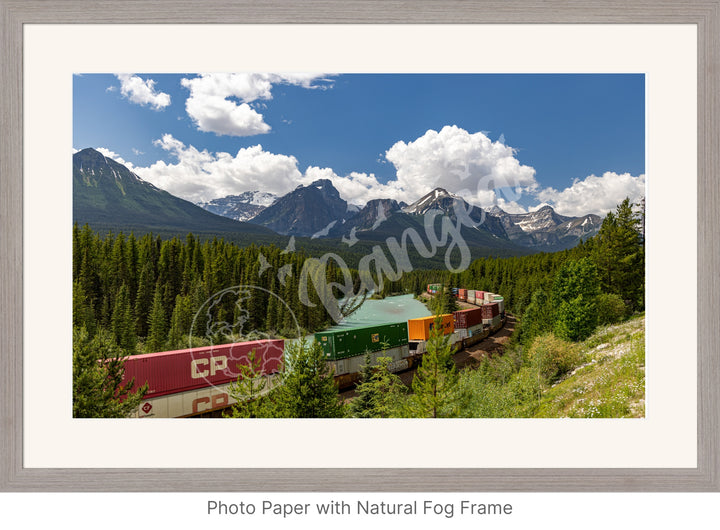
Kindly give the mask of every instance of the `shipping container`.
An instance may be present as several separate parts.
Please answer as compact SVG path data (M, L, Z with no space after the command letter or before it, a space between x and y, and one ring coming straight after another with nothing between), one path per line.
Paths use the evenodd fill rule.
M336 376L359 373L366 362L365 351L362 354L335 360L331 362ZM370 365L376 365L378 357L389 357L395 365L400 361L409 356L409 347L407 341L403 345L385 350L380 350L370 353ZM389 367L390 371L394 371L393 367Z
M482 322L478 324L468 328L468 336L470 337L475 336L482 333L484 329L484 324L483 326Z
M460 329L456 328L453 334L453 338L450 340L461 340L466 338L469 337L468 330L464 328Z
M430 332L434 327L435 316L426 317L408 320L408 339L411 341L427 341L430 337ZM444 335L450 334L454 332L454 319L453 314L440 315L441 321L440 326Z
M472 296L468 295L467 300L468 303L475 304L476 302L476 300L474 296Z
M487 303L480 307L480 309L482 312L482 316L483 320L490 319L494 317L500 313L499 309L499 305L494 302L492 303Z
M484 299L486 303L492 301L492 296L493 298L494 294L490 292L485 292L484 295Z
M482 308L473 308L453 312L454 320L454 328L466 329L481 323L482 319Z
M406 322L368 326L358 328L342 329L315 333L315 340L321 344L326 359L333 360L362 355L367 351L374 352L397 347L406 344L408 340L408 327Z
M483 319L483 326L490 327L494 328L500 325L502 319L500 315L499 314L489 319Z
M462 289L458 289L458 298L461 300L466 300L467 298L467 289L461 288Z
M280 371L283 358L284 340L262 340L205 347L129 356L125 361L124 385L134 378L134 389L148 382L147 398L197 389L236 381L241 372L237 365L249 365L248 354L254 350L262 374L271 374Z

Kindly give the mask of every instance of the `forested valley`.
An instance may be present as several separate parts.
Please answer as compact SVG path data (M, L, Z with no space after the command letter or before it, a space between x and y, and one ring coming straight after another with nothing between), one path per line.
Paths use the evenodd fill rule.
M107 349L106 358L205 345L231 339L227 334L207 335L208 322L236 322L242 309L245 335L232 335L233 340L296 336L321 330L335 323L314 288L305 289L309 298L303 303L298 294L304 281L303 269L309 256L301 250L291 252L274 246L241 246L218 239L202 241L189 233L185 239L164 239L151 235L99 234L87 226L73 228L73 307L75 383L81 382L83 360L93 356L91 349ZM536 338L544 341L546 351L553 339L569 344L587 339L599 325L617 323L644 311L644 267L643 213L626 200L607 215L598 234L570 250L519 257L477 259L463 272L418 269L405 273L396 281L378 278L378 296L400 293L422 293L428 283L442 283L446 288L461 287L502 293L507 310L520 320L504 362L489 362L477 372L486 386L499 378L509 381L532 363L529 353L537 349ZM330 260L321 271L325 282L346 282L349 275L356 289L361 289L358 270L341 270ZM256 287L244 308L237 304L237 297L227 296L208 304L216 293L240 285ZM462 416L456 390L469 384L453 376L454 407L432 406L433 414ZM373 388L390 397L396 394L395 384L388 393L389 374L366 374L365 382L382 381ZM446 294L435 305L436 312L451 310L453 302ZM376 417L374 412L356 410L356 416ZM447 348L439 342L436 350L447 356ZM557 369L545 379L549 382L563 370ZM559 362L552 353L542 362ZM384 411L380 417L401 413ZM426 416L428 410L417 411L417 415ZM115 385L115 397L123 391ZM566 347L555 344L555 351Z

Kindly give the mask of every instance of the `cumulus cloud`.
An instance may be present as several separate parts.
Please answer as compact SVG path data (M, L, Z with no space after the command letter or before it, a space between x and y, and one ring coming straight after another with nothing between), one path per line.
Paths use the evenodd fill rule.
M115 74L121 84L121 94L132 102L141 105L149 105L155 110L161 110L170 105L171 99L167 93L159 92L155 91L155 81L151 79L144 80L138 76L131 74Z
M200 151L192 145L188 146L168 133L160 139L155 141L156 145L169 152L177 159L177 163L171 164L159 161L146 168L135 168L135 172L143 179L172 194L193 202L207 201L216 198L248 191L260 190L284 195L303 181L303 176L297 168L297 158L263 151L261 144L241 149L234 155L224 152L211 153L206 150Z
M406 192L402 189L397 181L391 181L386 184L380 183L374 174L352 172L344 177L338 175L330 168L320 168L311 166L306 169L303 181L306 184L319 179L326 179L331 181L333 185L339 192L342 198L352 204L363 205L370 200L382 198L394 199L398 201L406 200L407 196Z
M284 74L242 73L203 74L198 77L181 79L181 84L191 92L186 102L186 110L200 131L212 132L218 135L241 136L249 136L268 133L271 129L257 109L263 108L264 104L257 104L254 109L250 104L258 100L272 100L272 86L278 84L287 84L310 88L329 88L328 80L323 75L298 73Z
M560 215L577 216L592 213L603 216L613 209L628 196L632 203L645 195L645 175L640 175L635 177L628 173L619 174L614 172L606 172L600 177L591 175L582 180L576 178L572 185L560 191L553 188L545 188L536 193L536 198L543 203L531 209L534 210L546 204L550 204Z
M496 201L496 205L501 209L506 212L512 214L518 214L527 213L528 209L519 204L515 201L507 201L501 197L497 197Z
M113 160L125 166L132 171L135 171L135 168L132 162L125 161L120 155L111 150L104 147L98 147L94 149L99 152L104 156Z
M453 193L462 194L468 201L481 205L493 204L495 197L494 189L516 189L518 195L523 191L531 191L537 188L534 168L521 164L515 156L516 150L500 141L492 142L483 132L471 133L454 125L444 127L438 132L430 129L422 136L408 143L401 141L396 143L384 155L396 168L398 182L401 188L412 191L418 197L439 186Z

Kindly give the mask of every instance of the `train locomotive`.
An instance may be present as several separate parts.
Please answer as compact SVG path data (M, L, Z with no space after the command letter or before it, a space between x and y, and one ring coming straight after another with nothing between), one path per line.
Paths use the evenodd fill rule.
M277 381L282 365L285 341L278 339L253 341L131 356L125 360L125 381L135 379L135 387L148 383L148 392L133 416L138 418L151 417L186 417L204 415L225 409L235 402L229 392L229 387L240 375L237 365L248 364L249 352L254 351L261 374L269 376L270 388ZM393 372L400 372L419 365L437 317L429 316L406 321L356 328L332 330L314 333L315 340L321 345L326 360L334 372L335 379L340 389L348 388L358 381L367 354L374 365L379 357L390 357L388 368ZM455 349L459 351L480 341L501 329L505 322L504 299L500 296L489 292L458 289L452 293L462 301L475 306L440 316L440 327ZM440 286L432 283L427 292L435 295Z

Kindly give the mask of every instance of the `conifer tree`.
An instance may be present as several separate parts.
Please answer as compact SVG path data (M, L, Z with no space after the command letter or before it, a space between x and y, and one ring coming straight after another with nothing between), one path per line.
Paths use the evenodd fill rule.
M256 418L268 416L266 392L270 390L270 377L262 372L261 360L253 349L248 355L248 363L236 365L239 372L237 380L229 386L228 394L237 402L232 405L231 412L224 417L245 418Z
M189 334L192 320L192 308L189 296L177 295L174 309L171 318L170 330L168 337L168 343L171 348L182 348L183 337Z
M589 258L567 261L556 275L553 287L552 298L555 310L554 329L555 334L560 338L573 341L581 341L588 337L596 327L598 320L595 303L595 298L600 292L596 265Z
M393 360L389 357L380 357L376 359L376 364L372 365L370 353L366 353L365 362L361 370L361 380L356 387L357 397L352 400L349 407L350 416L358 418L386 418L400 415L400 409L399 404L406 394L407 389L398 376L390 372L389 365Z
M304 338L285 345L285 371L280 385L268 398L272 405L269 414L274 417L293 418L325 418L342 417L344 413L344 407L339 397L338 388L334 380L333 373L326 363L321 345L316 342L308 343Z
M554 313L550 298L543 289L538 289L533 293L532 298L523 315L518 331L518 342L528 346L532 342L533 338L544 333L548 333L552 331L554 323Z
M596 238L596 243L593 254L593 258L598 265L603 292L617 294L624 300L633 311L644 307L645 258L642 232L644 223L644 217L633 212L629 198L626 198L617 208L615 213L608 213Z
M109 332L100 331L91 339L84 328L75 327L73 331L73 417L82 418L120 418L129 416L139 405L148 388L146 383L132 391L135 381L129 381L123 384L125 354L114 342Z
M146 342L146 350L150 352L161 351L167 339L166 317L163 300L162 290L159 281L156 286L151 310L148 319L148 334Z
M135 323L133 315L127 286L123 284L120 289L115 302L112 318L112 331L116 342L127 354L131 354L135 353L137 338L135 331Z
M424 355L412 382L412 393L408 403L409 412L412 417L455 417L458 413L456 406L458 378L457 370L453 361L453 355L454 351L448 336L443 335L440 325L442 320L437 317L426 346L427 351Z

